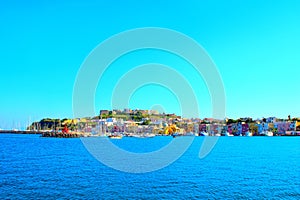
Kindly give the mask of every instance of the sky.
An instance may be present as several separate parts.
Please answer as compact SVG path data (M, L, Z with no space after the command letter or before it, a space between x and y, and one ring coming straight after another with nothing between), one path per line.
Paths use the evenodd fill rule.
M126 1L117 0L105 1L13 1L1 1L0 10L0 128L22 128L30 122L48 117L55 118L73 118L72 100L74 84L80 67L92 50L109 37L127 30L146 27L158 27L170 29L180 32L192 38L204 48L216 65L222 78L226 94L226 116L230 118L249 117L258 118L272 116L285 118L289 115L300 118L300 108L298 104L300 97L297 86L299 82L300 66L300 1L295 0L275 1L247 0L243 1L235 0L224 1L216 0L208 1L200 0L180 1L160 0ZM166 52L150 49L130 53L113 62L99 82L95 95L95 115L102 109L111 109L111 93L121 77L136 66L147 63L162 63L175 69L186 78L195 90L199 102L200 118L212 116L212 107L209 93L202 77L195 74L185 61ZM144 109L159 108L167 112L180 114L179 99L167 88L154 84L145 86L133 91L128 107Z

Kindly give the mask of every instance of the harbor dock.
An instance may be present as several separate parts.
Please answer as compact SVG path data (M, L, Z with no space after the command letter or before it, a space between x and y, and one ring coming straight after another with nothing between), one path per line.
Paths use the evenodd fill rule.
M41 134L45 131L26 130L0 130L0 134Z
M87 134L82 133L78 132L64 133L66 132L46 132L42 133L41 137L48 137L63 138L74 138L87 137Z
M77 132L67 132L69 133L63 132L46 131L42 131L24 130L0 130L0 134L37 134L42 136L40 137L48 137L65 138L72 138L87 137L88 135L87 133Z

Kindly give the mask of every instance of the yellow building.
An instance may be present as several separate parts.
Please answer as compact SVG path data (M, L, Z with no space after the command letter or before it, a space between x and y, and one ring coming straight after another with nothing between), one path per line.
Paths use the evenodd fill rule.
M299 125L300 127L300 121L296 121L296 130Z

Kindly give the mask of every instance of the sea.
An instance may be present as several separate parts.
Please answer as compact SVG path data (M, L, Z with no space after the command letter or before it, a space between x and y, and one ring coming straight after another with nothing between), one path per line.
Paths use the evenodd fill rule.
M109 167L97 160L85 147L80 138L43 138L37 135L0 134L0 199L300 199L300 137L220 137L216 145L206 157L200 159L198 154L205 137L196 137L186 152L177 160L168 166L158 170L146 173L131 173L119 171ZM111 140L113 144L127 151L138 153L149 152L159 150L176 138L162 136L151 138L134 138L124 137L119 140ZM97 141L102 138L93 138Z

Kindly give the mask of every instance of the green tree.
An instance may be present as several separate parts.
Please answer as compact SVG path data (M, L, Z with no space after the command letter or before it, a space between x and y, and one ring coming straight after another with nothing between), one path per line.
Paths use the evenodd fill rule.
M144 121L143 121L142 125L148 125L152 122L148 119Z
M252 134L253 132L253 135L256 135L258 132L258 126L254 123L250 123L249 125L249 129Z

